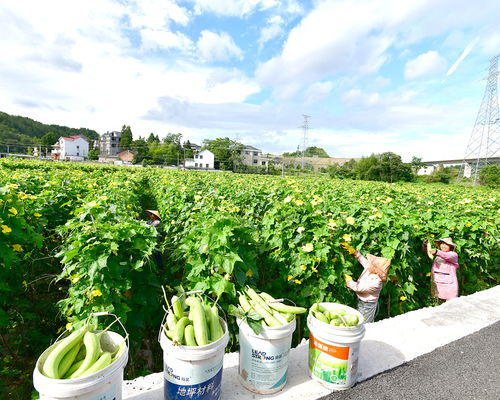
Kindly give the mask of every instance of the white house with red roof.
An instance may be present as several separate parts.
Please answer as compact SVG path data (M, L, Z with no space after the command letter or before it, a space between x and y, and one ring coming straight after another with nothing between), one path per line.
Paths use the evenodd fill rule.
M88 159L89 143L87 137L80 135L67 137L61 136L58 141L53 147L52 154L55 160L82 161Z

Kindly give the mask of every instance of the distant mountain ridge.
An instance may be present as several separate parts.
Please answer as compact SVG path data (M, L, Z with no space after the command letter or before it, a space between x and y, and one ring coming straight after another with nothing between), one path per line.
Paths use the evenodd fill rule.
M54 144L50 142L57 140L61 136L68 136L83 135L90 139L94 140L99 138L99 134L93 130L85 128L74 128L53 124L47 125L27 117L15 116L8 114L4 112L0 112L0 152L23 153L27 153L28 147L40 146L47 147Z

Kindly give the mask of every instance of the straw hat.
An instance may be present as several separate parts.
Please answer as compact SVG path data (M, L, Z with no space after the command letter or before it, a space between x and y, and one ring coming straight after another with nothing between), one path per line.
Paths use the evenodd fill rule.
M385 282L387 279L387 273L391 263L391 259L389 259L372 255L371 254L367 254L367 259L370 265L376 269L377 273L381 279Z
M456 246L453 242L451 238L442 238L434 241L434 242L438 247L441 242L446 244L450 246L451 250L455 250Z
M160 221L161 219L159 212L156 210L145 210L146 213L149 214L156 216Z

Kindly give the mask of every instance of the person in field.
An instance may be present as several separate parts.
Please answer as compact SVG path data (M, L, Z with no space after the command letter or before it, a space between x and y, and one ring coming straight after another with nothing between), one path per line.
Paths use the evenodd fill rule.
M456 247L451 238L443 238L433 241L438 248L439 249L429 249L429 253L435 256L431 271L432 283L432 294L439 299L444 300L449 300L458 297L459 286L456 272L459 267L458 260L458 255L456 252ZM427 241L424 241L425 247L427 247Z
M362 254L347 243L345 241L340 245L358 260L364 269L356 282L351 276L345 274L346 286L355 292L358 298L357 310L365 317L365 323L374 322L379 307L378 300L383 285L387 280L387 273L391 263L390 259L379 257L369 254L365 258Z
M158 226L161 222L161 218L159 212L156 210L145 210L145 211L149 218L150 219L147 224L153 226Z

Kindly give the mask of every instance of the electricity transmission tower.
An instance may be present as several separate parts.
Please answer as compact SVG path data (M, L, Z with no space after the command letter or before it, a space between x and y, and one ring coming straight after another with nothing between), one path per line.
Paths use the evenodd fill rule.
M486 166L492 164L492 158L500 156L500 116L497 92L498 70L498 60L500 55L496 55L490 59L490 65L486 88L466 150L460 175L463 179L466 168L470 168L471 177L474 185L477 183L480 170Z
M303 134L302 155L302 160L301 165L302 169L304 169L304 165L305 159L304 161L305 154L308 144L308 139L309 119L312 118L308 115L303 114L304 119L303 123L304 124L300 127L303 128Z

